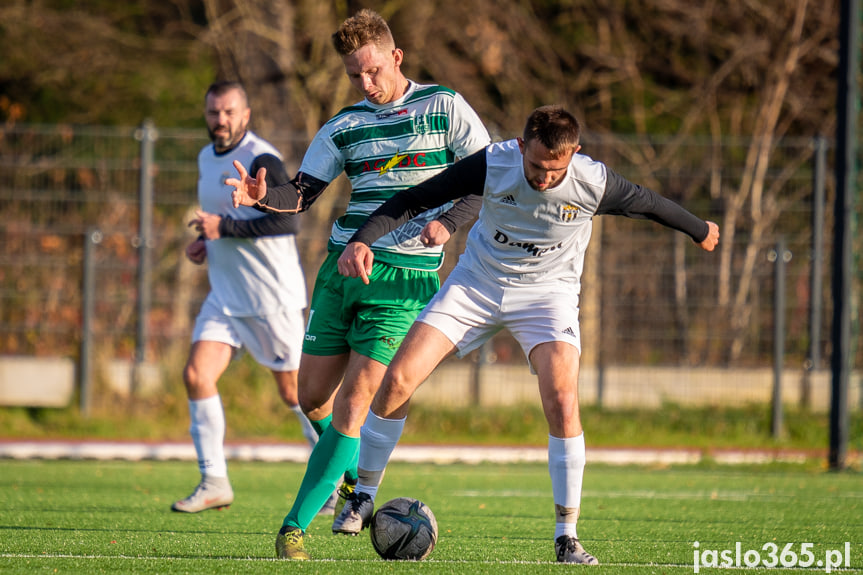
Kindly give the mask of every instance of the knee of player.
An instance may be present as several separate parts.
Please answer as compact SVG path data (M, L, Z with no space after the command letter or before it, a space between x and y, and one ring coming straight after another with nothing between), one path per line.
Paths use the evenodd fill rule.
M381 394L388 395L401 394L412 391L416 385L415 378L406 370L401 368L397 365L391 365L384 377L381 386L382 389Z
M184 368L182 375L183 375L183 381L187 388L191 387L195 387L199 379L199 374L193 365L187 364Z
M299 399L296 390L292 390L283 388L279 388L279 394L281 399L287 406L291 408L295 407L299 405Z
M192 364L187 364L183 371L183 380L187 390L191 395L195 395L195 392L199 392L204 390L211 389L216 387L216 381L209 379L199 370Z
M330 402L331 396L322 393L317 389L301 386L298 390L297 403L306 415L314 413L323 408Z
M299 401L298 396L298 389L296 371L291 372L274 372L275 379L280 398L287 406L292 408L298 405Z

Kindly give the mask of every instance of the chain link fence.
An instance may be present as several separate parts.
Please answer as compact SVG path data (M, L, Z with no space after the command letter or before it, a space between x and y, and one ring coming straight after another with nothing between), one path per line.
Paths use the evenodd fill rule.
M700 216L720 223L722 238L719 251L706 254L685 237L648 222L616 217L597 217L583 280L582 307L582 401L615 406L655 406L667 401L706 404L765 402L781 392L783 401L826 410L829 392L831 241L833 195L830 146L820 139L785 140L773 144L749 140L639 140L622 136L588 134L582 151L631 179L676 200ZM197 153L208 141L203 131L151 127L19 126L0 128L0 357L70 358L76 366L76 382L111 378L111 365L132 365L132 388L137 384L136 367L147 366L176 379L187 350L192 323L208 288L205 269L187 262L183 248L196 234L186 226L196 209ZM523 354L504 332L470 359L446 361L421 392L430 399L435 393L449 400L514 402L536 393ZM306 215L298 237L309 286L322 259L331 222L346 203L347 188L341 178ZM303 135L275 134L268 137L284 153L289 172L295 173L308 140ZM460 230L451 242L441 275L445 278L463 248L466 230ZM855 370L850 392L852 409L860 410L860 376ZM858 337L854 343L853 365L860 366L863 355ZM855 253L863 252L857 237Z

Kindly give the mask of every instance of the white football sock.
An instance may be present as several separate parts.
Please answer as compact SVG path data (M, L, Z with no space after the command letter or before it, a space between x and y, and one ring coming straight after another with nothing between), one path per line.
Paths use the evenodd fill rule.
M219 394L211 397L199 400L189 400L190 423L190 433L197 453L199 470L202 476L227 477L227 467L223 444L226 426L224 413Z
M310 446L310 447L314 448L318 440L318 435L316 431L305 414L303 412L299 405L295 405L290 408L295 414L301 425L302 431L303 434Z
M548 458L549 471L551 478L556 517L555 539L562 535L569 535L577 538L577 521L580 508L583 474L586 460L584 435L583 433L576 437L560 439L549 435Z
M366 421L362 427L360 433L361 440L358 461L358 481L355 491L361 493L367 493L373 500L376 495L389 459L402 433L406 419L384 419L369 411Z

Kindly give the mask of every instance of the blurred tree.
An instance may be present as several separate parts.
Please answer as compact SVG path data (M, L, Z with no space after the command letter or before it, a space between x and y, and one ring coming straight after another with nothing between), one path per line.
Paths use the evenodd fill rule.
M63 0L8 0L0 5L0 115L4 122L105 124L136 125L149 116L159 124L175 126L201 126L202 93L214 74L213 59L207 46L196 41L204 20L200 3L189 0L167 2L90 0L72 2Z
M617 156L636 166L630 177L686 204L697 197L722 225L721 278L716 290L716 322L728 324L740 334L728 352L732 361L743 349L750 322L757 265L787 206L805 199L783 186L784 179L809 157L784 158L781 168L774 161L781 138L832 134L835 124L838 0L749 0L742 2L671 0L443 0L421 3L408 0L173 0L167 2L92 0L5 0L0 9L0 121L136 124L150 116L160 125L201 127L202 92L214 78L240 79L249 87L255 129L266 137L301 133L283 152L293 163L303 154L307 139L338 109L357 100L329 40L339 22L363 6L373 7L390 21L397 44L406 51L404 70L413 79L444 84L461 92L500 139L518 134L529 111L537 105L559 102L575 112L586 126L585 152L613 164ZM341 179L308 215L306 229L325 229L345 199ZM688 274L684 243L675 243L673 262L675 310L686 310ZM722 157L720 142L747 137L746 153L740 158ZM698 136L708 148L696 166L686 152ZM658 265L669 265L661 253L643 255ZM637 293L644 285L620 286L621 293ZM322 242L311 247L310 262L325 248ZM607 258L628 247L610 245ZM727 169L733 165L743 175L730 178ZM608 147L590 144L600 134ZM679 329L691 323L680 315Z
M650 135L748 135L770 131L777 137L830 131L835 86L837 1L755 0L746 3L692 2L681 0L441 0L419 4L406 0L172 0L167 2L92 0L7 0L0 8L0 93L4 118L33 122L137 123L143 116L153 116L159 124L173 126L200 125L200 93L214 77L236 77L248 83L262 133L297 127L309 135L342 106L355 100L329 38L340 21L364 5L376 8L390 21L398 44L406 50L405 71L412 78L443 83L462 92L492 128L506 137L520 130L523 118L534 106L557 101L576 111L592 131Z
M331 45L330 37L340 21L349 15L343 3L317 0L274 1L264 0L203 0L208 24L200 39L216 54L219 78L242 80L249 93L255 130L265 137L284 142L286 134L300 134L294 139L279 146L287 161L289 172L294 173L310 139L325 121L342 107L358 99L353 93L341 63ZM327 230L347 199L345 178L340 178L304 217L304 229ZM304 245L304 258L314 270L326 251L326 236Z

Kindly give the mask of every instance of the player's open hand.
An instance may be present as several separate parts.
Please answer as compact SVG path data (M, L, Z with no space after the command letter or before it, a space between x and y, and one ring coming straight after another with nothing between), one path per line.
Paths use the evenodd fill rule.
M265 179L266 175L266 168L260 168L254 178L249 175L247 171L240 162L235 160L232 165L238 170L239 177L226 179L225 183L236 188L232 193L233 206L236 208L241 205L248 206L253 206L265 197L267 192L267 188Z
M443 245L450 239L451 235L444 225L437 220L432 220L425 226L421 232L420 237L421 242L426 246L432 246Z
M699 244L702 249L709 251L713 251L718 244L720 235L718 224L707 220L708 227L709 229L707 237Z
M348 277L360 277L364 284L369 285L369 275L371 274L374 255L370 248L366 244L359 242L350 242L341 255L338 261L338 270L341 275Z

